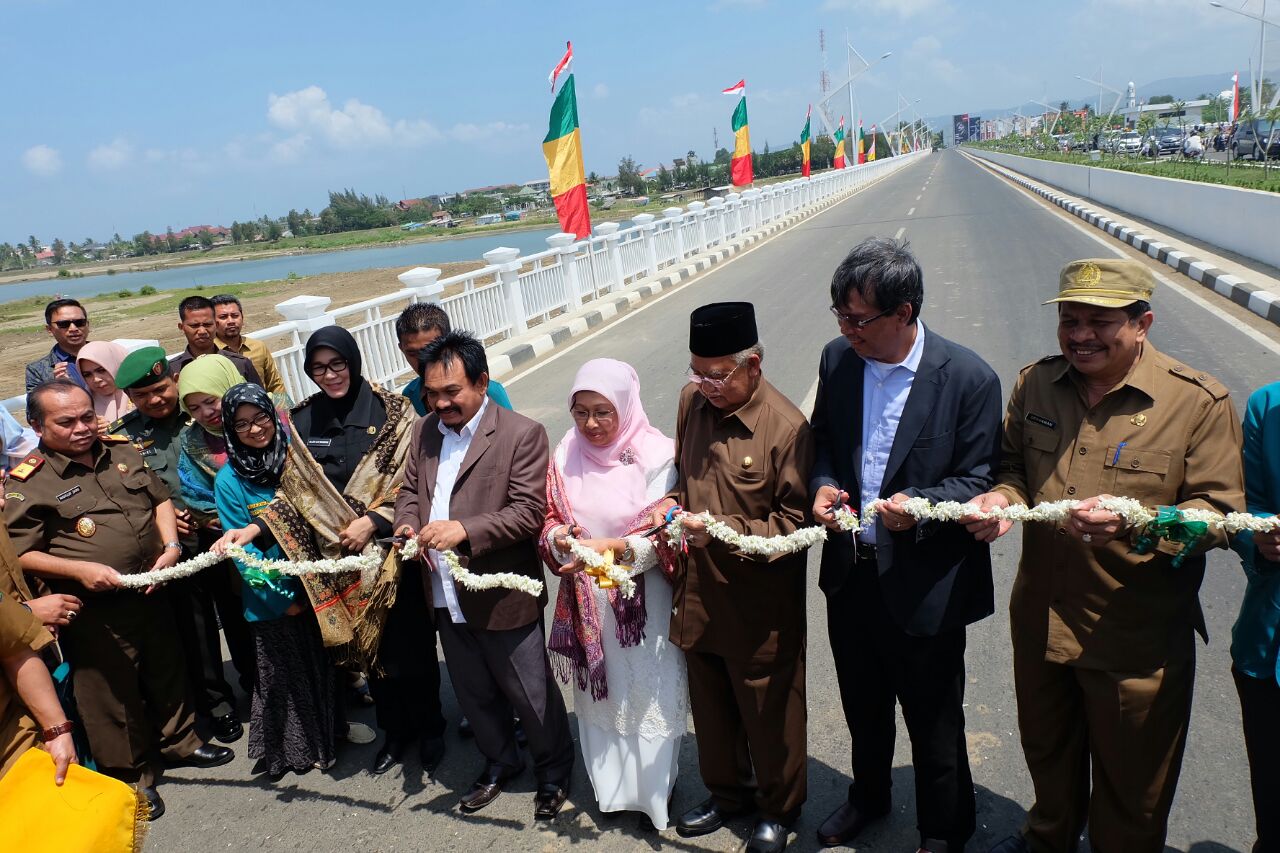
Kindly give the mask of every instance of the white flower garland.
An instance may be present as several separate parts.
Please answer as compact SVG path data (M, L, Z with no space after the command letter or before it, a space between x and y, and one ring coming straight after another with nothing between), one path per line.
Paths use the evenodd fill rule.
M588 573L596 577L602 590L614 585L625 599L631 599L635 594L636 584L625 567L602 556L592 549L585 546L572 536L566 536L566 541L569 546L570 553L588 567Z
M819 526L799 529L789 534L767 537L756 535L746 535L739 533L727 524L716 519L709 512L695 513L685 513L677 514L664 529L671 543L680 543L685 538L684 519L694 518L703 521L707 534L745 554L753 556L770 557L802 551L824 541L826 537L826 528Z
M251 554L235 545L227 547L225 554L209 551L165 569L121 576L121 587L128 589L137 589L170 582L192 576L228 558L233 558L253 568L284 575L331 574L358 571L366 575L377 570L382 564L383 558L376 554L310 561L269 561Z
M482 591L501 588L524 592L535 597L541 596L544 586L541 581L513 573L496 573L477 575L461 564L460 558L450 549L440 552L452 579L469 591ZM416 539L409 539L401 548L401 558L412 559L420 554L420 550Z

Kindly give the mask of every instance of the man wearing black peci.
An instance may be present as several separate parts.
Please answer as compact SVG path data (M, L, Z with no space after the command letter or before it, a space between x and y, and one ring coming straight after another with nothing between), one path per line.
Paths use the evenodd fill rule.
M975 799L967 756L963 713L965 626L993 613L993 588L989 552L958 523L918 522L902 509L908 497L963 501L992 483L1000 449L1002 400L997 376L977 355L925 328L918 318L923 300L922 272L903 242L871 238L855 247L835 271L831 286L832 309L842 334L823 349L812 426L818 450L810 484L815 518L835 529L833 510L847 502L859 508L880 497L888 500L865 533L831 535L824 546L819 583L828 600L828 626L844 711L851 735L853 780L848 799L817 830L824 846L844 845L890 810L891 769L896 731L895 702L900 702L911 742L921 851L951 853L962 850L975 829Z

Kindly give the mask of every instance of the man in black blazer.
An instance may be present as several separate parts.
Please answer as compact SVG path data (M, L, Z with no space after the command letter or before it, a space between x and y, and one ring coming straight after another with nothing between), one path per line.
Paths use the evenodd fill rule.
M823 349L812 424L817 453L810 484L815 517L835 529L832 511L846 501L858 509L874 498L888 498L867 533L831 535L822 552L820 586L828 600L828 628L852 749L852 781L848 799L818 830L819 841L828 847L846 843L890 809L891 768L896 731L895 701L901 703L912 747L921 851L945 853L962 850L975 829L975 801L966 748L963 713L965 626L993 613L993 590L989 551L958 523L916 522L901 506L908 497L963 501L986 489L996 470L1001 438L1002 398L997 375L976 354L926 329L918 320L923 298L922 272L904 242L871 238L855 248L835 271L831 286L832 308L842 334Z

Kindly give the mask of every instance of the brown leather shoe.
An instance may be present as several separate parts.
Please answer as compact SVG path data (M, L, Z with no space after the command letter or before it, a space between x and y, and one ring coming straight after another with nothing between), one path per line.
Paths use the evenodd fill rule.
M535 809L534 816L535 820L550 820L554 819L567 799L568 793L567 783L564 787L554 783L542 783L539 787L535 797Z
M877 814L869 814L861 812L851 803L846 801L829 816L817 830L817 839L824 847L833 847L843 845L857 836L867 827L888 814L887 810Z
M506 782L520 771L505 775L498 775L486 770L476 781L468 792L459 799L459 808L466 813L474 813L484 808L494 801L500 794Z

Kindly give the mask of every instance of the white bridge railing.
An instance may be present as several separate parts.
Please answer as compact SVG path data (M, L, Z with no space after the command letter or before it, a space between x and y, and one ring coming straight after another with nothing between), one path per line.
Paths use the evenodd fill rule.
M564 232L545 238L549 249L522 257L514 248L496 248L484 254L485 267L442 280L438 269L417 267L398 276L404 287L385 295L331 310L329 297L298 295L276 306L284 322L248 334L269 344L290 396L297 401L318 390L301 369L306 341L315 330L335 323L350 329L361 347L366 377L383 384L396 384L410 372L398 347L394 324L403 308L415 302L437 301L448 314L454 328L467 330L490 344L517 337L558 315L574 312L587 302L655 276L664 269L780 220L806 216L925 155L921 151L775 184L663 210L661 215L638 213L626 229L611 221L597 225L592 236L581 241ZM3 401L12 412L24 408L24 396Z

